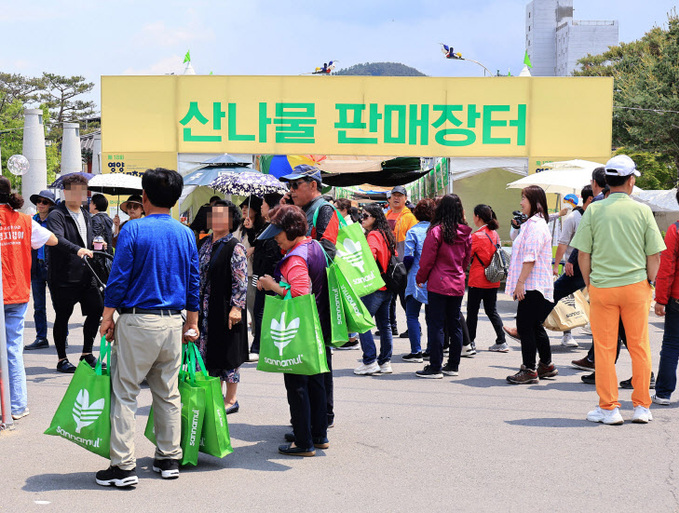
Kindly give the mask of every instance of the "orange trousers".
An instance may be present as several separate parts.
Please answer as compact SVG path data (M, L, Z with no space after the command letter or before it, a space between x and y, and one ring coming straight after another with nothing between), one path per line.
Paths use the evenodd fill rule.
M632 383L633 387L632 400L634 407L641 405L647 408L652 404L649 390L651 371L651 357L648 330L648 320L652 294L652 289L649 283L644 281L622 287L600 288L590 285L590 322L594 341L596 388L599 398L599 405L602 409L611 410L620 406L618 399L618 382L615 366L619 321L621 317L625 329L628 350L632 361Z

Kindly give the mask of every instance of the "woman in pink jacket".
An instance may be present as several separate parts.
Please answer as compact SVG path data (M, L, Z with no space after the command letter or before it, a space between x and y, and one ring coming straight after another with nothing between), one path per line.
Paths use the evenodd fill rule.
M416 276L418 287L427 284L429 307L427 314L428 334L430 349L430 364L415 373L420 377L440 379L443 374L454 376L458 374L458 370L462 347L462 331L460 323L460 308L465 289L465 270L469 264L471 252L471 229L465 222L462 204L459 197L454 194L444 195L439 203L424 242L419 270ZM447 323L448 331L452 336L448 363L442 368L444 333L444 323Z

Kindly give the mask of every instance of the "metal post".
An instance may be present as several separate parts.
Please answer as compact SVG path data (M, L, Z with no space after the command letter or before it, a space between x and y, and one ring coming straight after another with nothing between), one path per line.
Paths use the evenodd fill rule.
M1 417L0 422L0 429L11 428L13 424L13 420L11 416L11 411L9 389L9 380L7 356L7 347L4 311L4 306L3 279L1 269L2 255L1 244L0 246L0 299L3 299L3 306L0 310L0 413Z

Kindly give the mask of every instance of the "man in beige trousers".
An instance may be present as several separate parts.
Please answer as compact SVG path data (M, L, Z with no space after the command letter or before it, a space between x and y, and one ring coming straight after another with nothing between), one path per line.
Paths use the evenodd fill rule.
M159 168L146 171L142 179L145 218L128 222L121 230L107 287L101 332L110 340L114 339L111 370L112 383L110 467L96 473L96 482L103 486L127 487L138 484L134 446L137 399L142 381L146 378L153 396L154 424L157 445L152 469L166 479L177 478L182 454L180 445L181 425L181 403L178 388L178 379L182 350L182 341L195 340L198 336L199 284L198 256L193 232L170 216L170 211L182 193L183 178L175 171ZM187 321L183 323L181 310L187 310ZM120 315L116 323L112 318L116 309Z

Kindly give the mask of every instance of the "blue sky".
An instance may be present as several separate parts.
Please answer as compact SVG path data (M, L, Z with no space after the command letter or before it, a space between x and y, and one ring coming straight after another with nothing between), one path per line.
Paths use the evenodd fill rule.
M431 76L479 76L483 70L471 63L445 60L439 49L438 42L451 44L466 57L478 60L494 71L518 73L522 66L524 51L524 23L526 0L429 0L413 1L391 0L271 0L115 1L70 0L34 1L0 0L0 71L36 75L46 71L64 75L82 75L97 85L92 97L99 104L99 76L104 75L181 73L184 53L190 48L194 68L198 74L275 74L292 75L309 72L327 60L336 59L340 68L369 61L392 61L405 63ZM574 0L576 19L617 19L620 23L620 40L626 42L638 39L655 24L662 24L677 2L664 0Z

